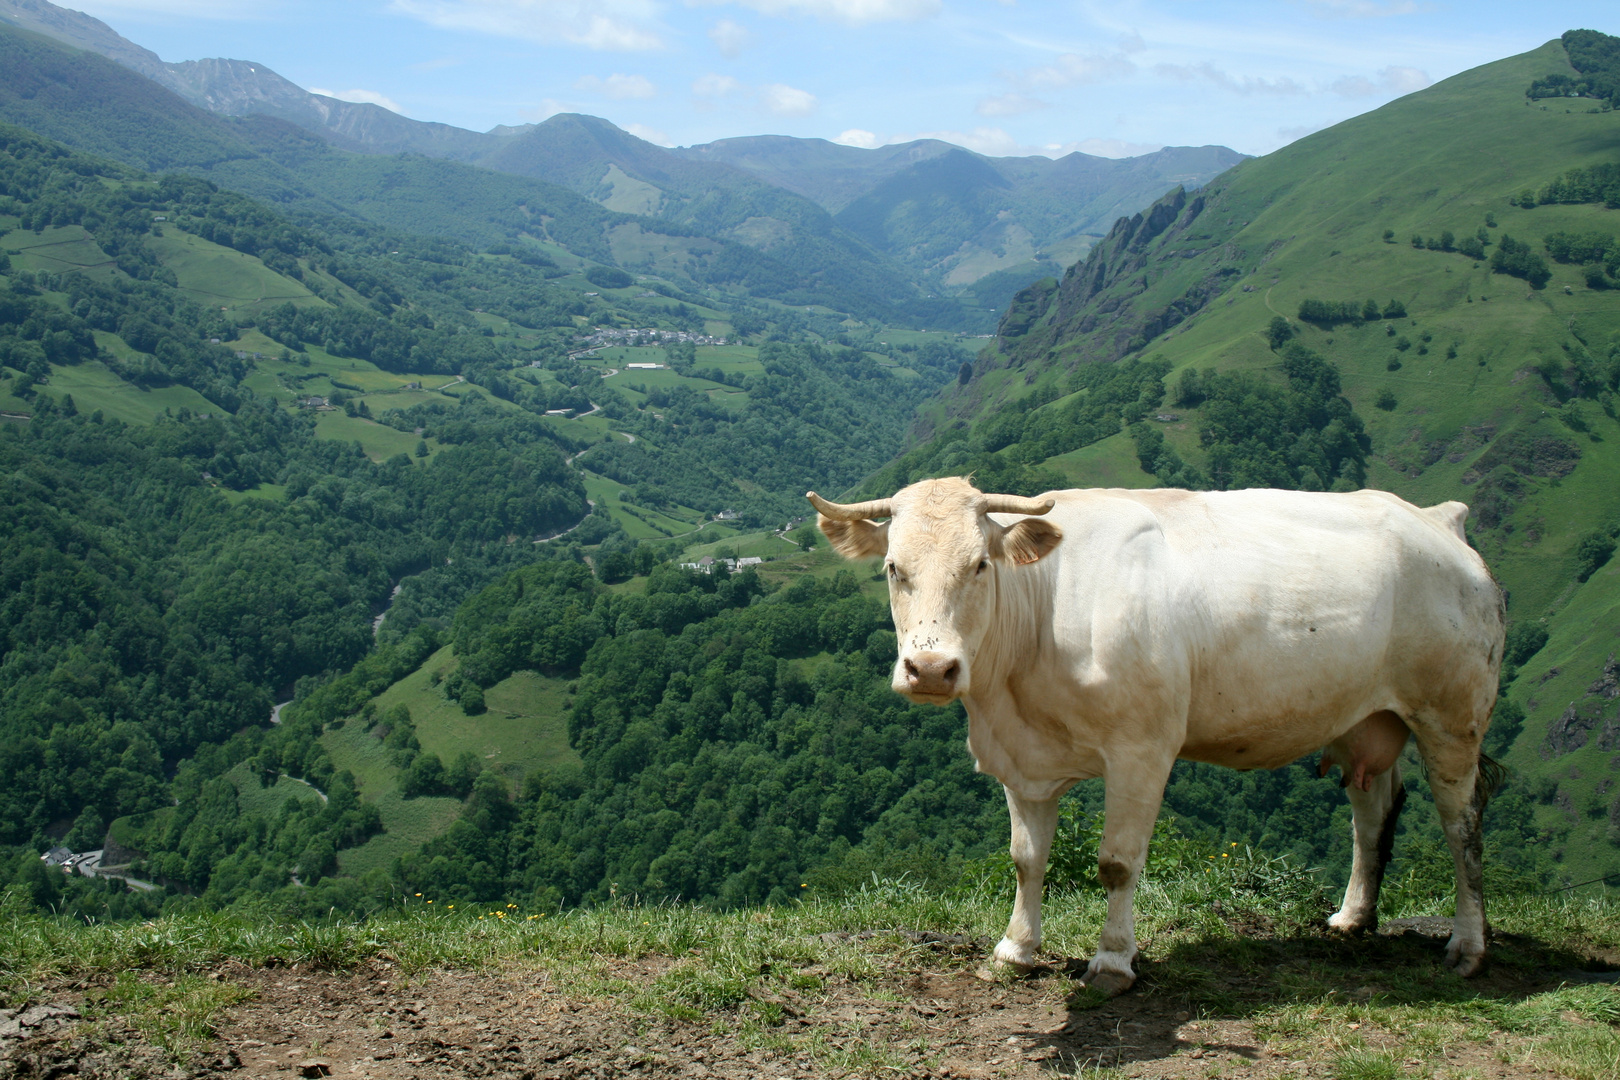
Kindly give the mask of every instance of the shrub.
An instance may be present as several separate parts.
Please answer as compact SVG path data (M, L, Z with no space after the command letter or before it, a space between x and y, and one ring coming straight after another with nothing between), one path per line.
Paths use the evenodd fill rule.
M1375 401L1376 408L1386 411L1393 411L1397 405L1397 400L1395 395L1392 390L1386 388L1379 393Z

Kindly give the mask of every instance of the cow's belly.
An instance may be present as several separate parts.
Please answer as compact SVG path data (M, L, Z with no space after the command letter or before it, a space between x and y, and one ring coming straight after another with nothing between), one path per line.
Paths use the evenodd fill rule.
M1323 747L1375 712L1392 708L1396 703L1382 660L1384 652L1378 639L1333 636L1321 641L1305 641L1295 648L1282 650L1265 664L1247 664L1238 656L1223 664L1207 667L1191 686L1186 732L1178 757L1240 769L1281 767Z

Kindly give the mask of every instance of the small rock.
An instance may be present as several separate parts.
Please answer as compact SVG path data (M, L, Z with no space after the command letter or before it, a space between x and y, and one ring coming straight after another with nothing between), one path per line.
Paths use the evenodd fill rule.
M322 1059L306 1059L298 1063L298 1067L301 1076L308 1078L318 1078L331 1075L332 1069L330 1063Z

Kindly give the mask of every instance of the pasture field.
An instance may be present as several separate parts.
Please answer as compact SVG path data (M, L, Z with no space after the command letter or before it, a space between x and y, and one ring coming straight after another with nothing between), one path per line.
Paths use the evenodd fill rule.
M219 489L225 498L233 505L252 499L259 499L269 501L286 501L287 486L267 483L261 483L252 488L241 491L236 491L225 488Z
M74 225L47 228L36 234L31 230L15 229L15 219L7 219L14 227L0 236L0 251L8 251L13 267L18 270L55 273L80 272L97 281L119 275L116 265L96 243L82 226Z
M85 415L100 409L104 416L133 424L150 424L166 410L177 411L184 407L198 413L223 414L224 410L191 388L178 385L152 388L141 387L126 381L100 361L89 361L73 366L52 365L49 382L36 390L59 400L70 394L77 410ZM33 410L24 403L20 403L26 413Z
M773 531L738 534L733 537L708 542L688 548L681 554L681 561L696 561L704 556L745 558L756 557L766 559L768 563L780 560L791 560L804 554L795 543L784 539Z
M303 284L275 272L253 257L177 229L169 229L161 235L151 235L146 242L162 263L176 274L181 292L200 304L228 309L259 310L289 302L302 306L325 306L325 302L316 297Z
M650 539L655 540L692 533L700 527L699 522L702 515L697 511L682 507L666 513L621 502L619 496L626 488L617 481L590 471L582 465L581 470L585 483L587 498L603 509L622 526L632 539L641 540Z
M370 459L379 462L398 454L413 455L419 437L409 432L403 432L361 417L351 417L340 411L323 411L318 414L315 431L318 438L339 441L358 441Z
M385 831L360 846L339 851L339 871L353 877L375 868L387 869L394 859L418 850L421 845L449 828L461 811L460 799L432 797L403 798L398 789L398 769L392 764L391 753L356 720L321 736L335 769L349 769L355 776L360 797L377 807Z
M224 774L223 778L229 781L237 788L239 805L243 813L274 819L286 802L307 799L319 800L322 796L312 785L282 774L274 785L267 788L261 785L257 777L253 775L247 763L238 764Z
M1492 967L1466 982L1442 967L1444 915L1433 895L1400 894L1382 931L1351 940L1321 928L1330 903L1310 875L1247 851L1227 856L1184 849L1184 866L1156 868L1138 893L1138 985L1108 1000L1077 982L1106 915L1100 889L1053 887L1046 903L1044 966L1023 978L986 967L986 955L1005 925L1012 887L1008 870L983 864L950 882L882 867L858 882L808 880L800 903L728 910L678 904L644 907L628 896L593 910L557 910L516 897L477 902L415 895L366 918L279 922L248 914L176 914L143 925L11 914L0 966L0 1004L72 1006L71 1026L25 1040L18 1049L66 1074L93 1059L134 1080L160 1077L231 1050L250 1071L286 1070L288 1061L320 1061L305 1071L391 1076L376 1067L406 1055L418 1059L409 1075L447 1080L482 1053L537 1076L560 1060L581 1074L705 1075L730 1080L764 1077L1197 1078L1201 1080L1503 1080L1530 1076L1612 1080L1620 1073L1620 902L1600 896L1508 896L1495 899Z
M1145 488L1156 486L1156 478L1141 469L1134 443L1126 433L1119 433L1085 447L1047 459L1044 464L1062 474L1072 487ZM1190 459L1190 455L1184 452L1182 457Z

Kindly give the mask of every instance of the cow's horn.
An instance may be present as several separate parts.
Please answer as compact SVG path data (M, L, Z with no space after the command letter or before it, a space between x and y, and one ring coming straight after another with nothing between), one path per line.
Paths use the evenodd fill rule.
M1012 495L1002 494L988 494L984 496L986 512L1031 515L1044 515L1055 507L1055 500L1049 499L1040 500Z
M892 499L873 500L854 504L837 504L824 499L813 491L807 493L807 498L821 515L830 519L848 521L892 516Z

